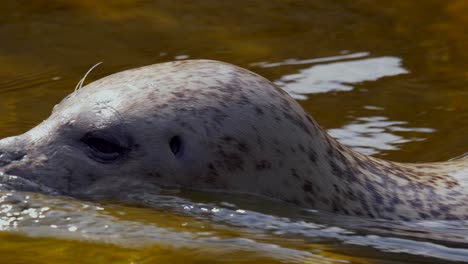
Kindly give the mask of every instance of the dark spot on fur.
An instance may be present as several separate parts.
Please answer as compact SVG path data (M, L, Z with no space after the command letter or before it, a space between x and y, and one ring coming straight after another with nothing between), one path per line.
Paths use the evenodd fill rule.
M408 221L411 220L407 217L402 215L398 215L399 218L404 221Z
M305 181L303 185L303 191L307 193L313 193L313 188L312 184L309 180L305 180Z
M243 170L244 168L244 161L239 154L231 152L226 152L222 149L218 151L218 155L222 158L221 162L223 166L226 170L231 172L234 171Z
M179 98L184 98L186 95L184 92L178 91L174 91L171 93Z
M294 178L299 179L301 178L299 176L296 169L292 168L291 169L291 174Z
M333 184L333 186L335 190L335 192L339 194L341 192L337 185L335 184Z
M285 111L283 109L282 113L284 117L294 125L299 128L307 134L311 134L308 128L305 124L302 119L301 119L296 115L292 115L291 112Z
M162 175L158 172L150 172L152 173L148 173L147 176L148 179L158 179L162 178Z
M272 168L272 166L271 162L270 162L266 160L262 160L258 162L257 161L256 168L258 170L267 170Z
M263 115L264 113L264 112L260 107L256 106L255 107L255 111L257 115Z
M316 163L317 161L317 154L313 149L309 149L308 153L308 157L311 162Z
M248 153L250 149L248 145L244 142L239 142L237 145L237 149L242 152L244 153Z
M296 198L292 198L294 199L286 199L285 201L289 203L295 204L296 205L300 205L300 203L298 199Z

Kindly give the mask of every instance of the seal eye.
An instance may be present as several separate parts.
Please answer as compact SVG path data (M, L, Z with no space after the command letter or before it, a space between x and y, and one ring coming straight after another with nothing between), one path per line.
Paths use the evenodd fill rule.
M182 147L182 142L180 137L179 136L176 136L172 137L169 143L170 147L171 150L174 155L180 155L180 154Z
M88 146L91 151L92 157L101 161L111 161L116 159L122 155L126 152L126 148L123 147L117 143L112 140L103 137L90 135L86 135L81 141Z

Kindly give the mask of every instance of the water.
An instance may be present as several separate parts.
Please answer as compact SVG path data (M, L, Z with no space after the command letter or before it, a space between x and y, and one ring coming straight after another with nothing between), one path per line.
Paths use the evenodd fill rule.
M434 221L396 222L345 217L324 212L295 208L257 197L215 194L174 192L167 194L148 194L150 190L139 189L131 192L117 203L94 202L47 196L31 193L2 192L0 198L0 227L6 240L0 247L1 257L7 259L13 257L5 251L18 247L8 236L28 238L33 246L36 240L55 246L49 248L40 246L34 253L37 260L45 263L57 258L56 251L64 251L58 256L72 258L70 244L93 244L89 251L107 258L116 257L122 263L144 263L147 258L154 260L164 258L175 262L192 261L237 262L259 263L268 262L307 263L439 263L443 261L462 261L468 259L468 222ZM107 251L104 247L114 246L123 251L137 251L127 255L114 256L114 251ZM25 254L24 259L33 256Z
M88 0L74 1L66 0L15 1L5 0L0 10L0 137L22 133L47 117L55 104L72 91L87 70L100 61L104 62L87 77L88 82L121 70L169 60L205 58L227 61L252 70L270 79L288 91L321 125L342 142L364 153L387 159L409 162L425 162L451 159L468 151L468 61L467 2L462 0L394 1L214 1L150 1L122 0L105 3ZM258 197L168 190L158 194L152 189L131 189L118 200L97 199L93 201L12 191L11 183L28 185L20 179L6 180L3 175L3 190L0 195L0 261L7 263L68 263L83 259L80 263L239 263L448 263L468 260L468 222L432 221L398 222L355 218L298 208ZM31 191L45 187L32 185Z

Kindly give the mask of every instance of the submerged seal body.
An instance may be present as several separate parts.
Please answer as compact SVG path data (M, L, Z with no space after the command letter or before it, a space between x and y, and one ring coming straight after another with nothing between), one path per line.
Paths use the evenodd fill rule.
M178 186L188 188L250 193L271 197L301 206L326 210L349 215L402 220L423 219L468 219L468 159L464 158L440 163L408 164L385 161L355 152L335 141L288 95L269 81L254 73L226 63L206 60L191 60L159 64L125 71L100 79L73 93L56 106L48 119L23 135L0 140L0 172L32 180L67 195L99 195L103 189L115 196L131 182L150 182L162 186Z

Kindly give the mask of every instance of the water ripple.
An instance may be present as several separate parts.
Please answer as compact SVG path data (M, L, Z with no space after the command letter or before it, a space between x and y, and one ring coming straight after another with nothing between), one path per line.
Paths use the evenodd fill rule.
M286 91L294 98L299 100L303 100L307 99L307 94L312 94L329 92L334 91L350 91L354 88L353 84L357 84L366 81L374 81L383 77L400 75L409 73L409 71L402 67L400 58L391 56L370 58L361 58L368 56L368 53L364 52L323 58L304 60L288 60L276 63L258 63L252 65L263 67L277 67L287 65L296 65L320 63L323 64L313 65L299 70L295 73L285 75L274 82ZM347 60L328 63L322 63L330 61L343 60Z

